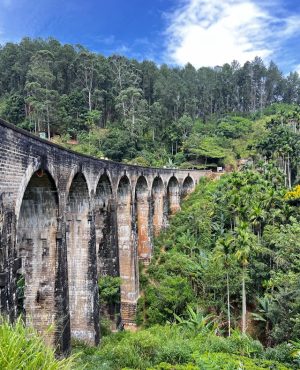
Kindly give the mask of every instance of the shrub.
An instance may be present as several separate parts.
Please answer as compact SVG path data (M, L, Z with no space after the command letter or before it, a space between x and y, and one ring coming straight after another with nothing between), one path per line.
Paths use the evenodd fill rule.
M251 357L261 357L263 354L263 348L262 344L258 341L253 339L249 336L242 334L237 331L233 331L231 337L226 337L218 336L213 333L205 336L201 334L196 337L193 341L193 346L194 350L200 353L215 352L220 352L233 354Z
M284 342L272 348L268 348L267 347L265 356L267 360L272 360L284 363L288 363L291 362L291 354L292 348L291 344L287 343L288 342Z
M55 357L54 350L46 346L43 341L32 328L26 328L20 318L14 325L3 319L2 320L0 326L0 369L13 370L29 369L32 370L57 370L55 369L63 370L72 369L73 358L58 360Z
M288 370L288 368L278 363L265 360L257 359L252 359L242 356L224 353L207 353L203 354L195 353L194 357L196 364L200 370L259 370L267 369L280 370Z

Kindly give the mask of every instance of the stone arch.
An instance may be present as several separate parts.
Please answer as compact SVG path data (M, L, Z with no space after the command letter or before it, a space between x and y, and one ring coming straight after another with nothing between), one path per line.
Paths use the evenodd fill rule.
M179 209L180 211L180 190L179 183L176 177L174 175L169 179L167 188L168 206L168 213L172 215L173 214L175 214Z
M96 241L97 265L98 277L105 276L119 276L118 244L117 241L117 221L115 200L113 197L112 187L109 175L105 172L100 177L97 184L94 203L95 207L95 219ZM106 305L100 302L101 314L108 315L112 321L116 321L116 316L120 311L119 303L116 302Z
M134 325L135 321L136 308L139 291L138 282L138 269L136 248L132 206L131 188L129 178L125 175L119 181L117 192L117 213L118 235L119 257L120 276L122 281L121 284L121 315L123 323L126 326Z
M59 314L56 310L56 286L57 264L58 266L57 255L58 219L59 204L57 188L53 179L49 172L44 170L39 169L33 173L25 189L20 208L17 225L17 252L22 260L22 266L19 272L19 278L22 277L25 284L24 289L24 300L19 296L19 308L25 314L26 322L32 324L37 330L43 334L47 343L54 346L58 328L58 324L56 320ZM50 325L54 326L54 330L49 331Z
M149 264L151 257L152 250L151 246L150 229L150 217L149 196L149 192L147 180L144 176L140 176L137 181L135 189L135 202L137 231L138 243L138 256L141 261L145 264Z
M97 270L96 265L92 262L96 260L95 235L95 231L93 225L93 216L90 211L90 207L89 190L85 176L79 171L74 177L69 189L66 207L67 235L68 267L69 293L69 299L71 330L71 337L93 344L97 343L99 338L98 318L99 314L98 309L97 276Z
M99 206L105 206L105 204L112 194L112 188L111 181L109 176L105 171L99 178L96 189L96 198L95 200Z
M195 185L194 181L190 175L189 175L184 179L182 187L182 197L184 198L194 190L195 186Z
M110 275L112 276L117 275L118 268L116 230L116 209L113 197L112 187L110 179L107 173L103 173L100 177L96 187L95 200L95 216L96 238L96 250L98 258L98 274L103 276Z
M164 216L165 212L164 211L164 194L165 196L164 185L162 179L158 176L154 178L154 180L152 184L151 194L152 204L152 215L153 229L153 233L155 237L158 236L165 223Z
M91 185L89 181L89 178L85 172L81 170L81 166L75 166L72 170L69 176L66 186L66 199L70 198L69 197L69 194L75 178L76 177L80 174L84 177L84 180L86 184L88 190L88 194L92 193L91 192Z
M20 210L25 191L33 175L36 171L41 170L41 161L39 160L35 160L33 164L32 162L27 168L20 184L16 201L15 209L15 213L17 218L18 219L20 212ZM58 185L57 180L55 174L54 167L52 166L51 165L49 169L48 167L43 171L46 171L51 177L57 189Z

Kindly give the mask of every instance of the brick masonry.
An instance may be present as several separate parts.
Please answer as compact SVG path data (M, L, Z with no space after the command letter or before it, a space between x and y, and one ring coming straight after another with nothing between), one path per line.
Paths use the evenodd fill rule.
M201 177L210 175L210 171L200 171L151 168L122 164L81 155L39 138L0 119L0 310L14 320L20 312L20 304L27 321L31 323L44 335L46 342L55 345L59 352L69 352L71 337L83 340L91 345L99 342L99 302L97 281L100 276L121 276L121 319L124 327L134 327L136 307L139 294L138 261L148 264L151 260L153 236L167 225L167 217L180 209L180 200L192 190ZM25 277L25 299L21 302L17 282L21 275Z

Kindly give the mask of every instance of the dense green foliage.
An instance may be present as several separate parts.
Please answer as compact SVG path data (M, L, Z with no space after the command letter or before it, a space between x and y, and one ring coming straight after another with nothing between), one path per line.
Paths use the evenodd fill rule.
M0 47L0 116L15 124L36 133L41 132L57 141L78 151L119 161L131 161L132 163L191 167L199 167L234 164L236 159L248 157L247 145L252 143L256 130L252 119L245 118L251 113L253 117L260 115L274 103L295 104L300 102L299 94L300 80L297 72L285 77L272 62L266 67L258 57L242 66L235 62L220 67L195 69L190 63L183 68L170 67L163 65L159 67L151 61L138 61L115 55L108 57L93 53L80 46L65 45L53 39L44 40L24 38L19 44L8 43Z
M236 370L243 369L247 370L264 369L284 370L292 367L277 362L275 358L266 354L261 344L257 341L248 336L235 332L229 339L216 335L211 328L204 327L195 334L187 328L173 325L157 326L136 333L124 332L105 337L100 348L88 348L80 347L76 349L82 353L78 360L78 367L85 365L87 370L102 370L137 369L141 370L148 369L174 369L197 370L221 369ZM268 361L267 356L272 359Z
M300 249L300 214L298 206L297 188L289 192L285 186L285 174L272 162L246 167L238 172L221 176L220 180L202 180L196 189L183 204L181 212L173 217L167 230L156 240L154 258L141 277L143 294L139 302L138 324L144 328L135 333L123 332L105 337L100 347L92 349L80 347L81 354L77 363L79 367L84 364L90 369L237 369L296 369L300 366L299 314L300 293L299 289L300 269L299 261Z
M242 318L248 321L243 323L265 343L275 345L291 339L295 340L299 337L298 318L300 295L297 285L300 277L297 256L300 250L299 209L285 200L284 176L270 163L256 169L250 169L224 176L218 182L212 181L202 182L196 191L185 203L181 212L175 216L168 230L157 240L155 257L148 269L143 281L145 296L140 304L139 320L147 325L174 321L174 314L184 316L189 305L214 314L218 320L220 327L229 330L229 319L234 327L242 326ZM248 311L256 313L256 317L242 310L243 299Z
M36 332L29 328L25 328L21 320L20 320L13 325L8 323L5 319L1 319L0 330L0 368L8 370L57 370L68 370L73 368L73 358L62 360L57 360L54 354L54 350L46 346L41 338L39 338Z

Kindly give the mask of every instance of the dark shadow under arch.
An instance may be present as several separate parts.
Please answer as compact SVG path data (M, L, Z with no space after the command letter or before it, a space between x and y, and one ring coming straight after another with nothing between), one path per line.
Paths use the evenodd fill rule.
M183 182L182 189L182 195L183 199L185 197L193 191L195 187L194 180L188 175Z
M175 214L179 209L180 211L180 190L179 183L176 177L172 176L169 181L168 184L167 188L168 204L168 213L172 215L173 214Z
M115 277L119 276L119 263L118 254L117 231L117 225L116 206L113 198L111 182L107 174L105 173L101 175L97 185L95 197L95 220L96 242L97 264L98 278L107 276L111 276ZM120 312L120 303L115 301L105 304L100 301L100 314L110 318L117 326Z
M135 199L136 219L137 229L138 251L138 256L141 261L145 264L149 264L151 259L152 250L151 243L150 220L150 215L149 192L147 180L144 176L140 176L136 184L135 193Z
M152 185L151 194L151 216L153 227L153 234L155 237L158 236L161 230L165 225L165 211L164 190L164 186L163 182L161 178L157 176L153 181Z

